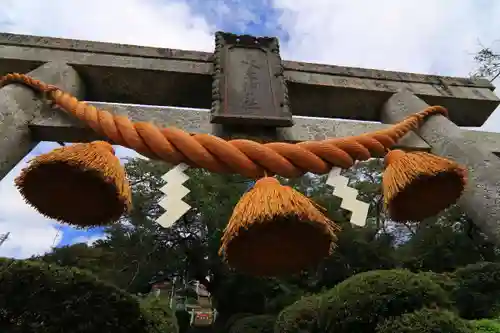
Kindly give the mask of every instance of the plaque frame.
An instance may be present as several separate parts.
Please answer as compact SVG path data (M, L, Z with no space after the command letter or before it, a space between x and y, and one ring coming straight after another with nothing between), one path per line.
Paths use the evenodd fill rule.
M218 31L215 35L215 49L213 57L214 69L213 75L212 92L211 123L226 125L241 125L271 127L291 127L294 123L290 109L288 94L282 61L279 52L279 42L277 38L269 37L256 37L249 35L238 35ZM243 74L239 68L233 68L236 63L256 70L253 84L248 75ZM242 82L246 85L257 84L247 89L229 89ZM265 66L254 66L249 62L252 57L267 65ZM247 112L241 105L248 102L252 104L252 112ZM261 84L265 84L263 91ZM265 89L267 85L271 89Z

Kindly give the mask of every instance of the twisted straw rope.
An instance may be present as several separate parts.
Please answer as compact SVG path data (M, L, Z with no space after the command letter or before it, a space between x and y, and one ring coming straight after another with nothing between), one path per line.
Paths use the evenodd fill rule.
M109 112L80 101L56 87L23 74L13 73L0 78L0 87L14 83L22 84L29 87L56 106L79 119L99 134L110 139L113 143L127 147L150 158L177 164L183 162L192 167L201 168L217 173L236 173L251 178L259 178L265 175L278 175L288 178L300 177L307 172L318 174L328 173L333 166L349 168L358 160L366 160L372 157L382 157L401 138L410 131L417 129L427 117L437 114L447 115L447 110L440 106L429 107L384 130L372 132L357 136L296 143L275 142L262 144L251 140L237 139L227 141L219 137L207 134L198 134L192 135L178 128L161 128L147 122L133 122L125 116L114 115Z

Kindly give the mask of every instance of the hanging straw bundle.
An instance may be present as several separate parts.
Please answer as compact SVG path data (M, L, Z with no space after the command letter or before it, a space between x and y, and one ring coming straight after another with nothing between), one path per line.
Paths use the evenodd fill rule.
M319 211L317 206L309 199L290 187L281 185L275 178L266 177L257 181L255 185L251 190L244 194L235 208L222 238L222 244L220 252L231 267L249 274L261 276L277 276L295 273L309 266L315 265L332 252L336 238L335 234L340 228Z
M131 194L125 172L118 159L114 154L114 150L109 143L100 141L90 143L76 144L56 149L33 159L28 167L22 170L20 176L16 178L15 184L26 201L42 214L50 218L80 227L85 227L106 225L114 222L131 207Z
M424 152L405 152L401 150L393 150L388 153L385 158L386 169L383 175L383 189L386 208L392 220L397 221L420 221L435 215L456 202L461 195L467 182L466 169L456 163L445 158Z

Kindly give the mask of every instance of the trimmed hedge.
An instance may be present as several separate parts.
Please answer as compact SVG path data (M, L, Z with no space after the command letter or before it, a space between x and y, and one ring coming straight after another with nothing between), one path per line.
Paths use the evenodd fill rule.
M237 320L232 326L229 331L229 333L273 333L274 326L275 320L275 316L269 315L253 315L255 316L250 316Z
M500 333L500 322L497 320L484 319L480 320L476 320L470 321L470 323L476 333Z
M255 316L255 314L251 313L236 313L229 317L225 323L224 328L224 332L230 332L231 327L238 321L246 317Z
M453 292L453 291L456 287L456 282L453 274L449 273L445 273L425 272L420 272L419 275L430 278L431 280L437 284L442 288L449 293Z
M151 296L141 301L141 305L143 310L143 314L147 320L149 324L149 328L148 332L179 332L179 326L176 319L175 312L171 309L168 301L164 299L161 299Z
M383 320L421 309L425 307L432 307L451 308L451 303L446 292L428 277L412 273L407 270L384 270L379 271L371 271L358 274L349 278L324 294L323 298L322 325L324 325L324 332L341 333L363 332L368 333L374 332L378 324Z
M304 297L281 311L276 320L274 331L276 333L318 333L324 331L319 327L321 298L317 295Z
M429 309L424 308L424 309L410 313L405 314L401 316L387 320L378 326L376 332L379 333L460 333L472 333L474 332L470 324L453 313L445 310Z
M461 317L469 319L493 318L500 314L500 263L482 262L484 263L473 264L456 270L454 274L456 285L452 294Z
M114 286L99 280L90 273L73 268L61 267L38 262L20 260L0 259L0 320L2 331L13 333L29 332L46 333L87 333L102 332L111 333L115 332L148 333L176 333L175 326L171 318L163 317L157 308L153 310L154 305L142 305L137 298Z
M175 317L177 322L179 333L187 333L190 327L191 315L190 313L185 310L177 310L179 311L175 311Z

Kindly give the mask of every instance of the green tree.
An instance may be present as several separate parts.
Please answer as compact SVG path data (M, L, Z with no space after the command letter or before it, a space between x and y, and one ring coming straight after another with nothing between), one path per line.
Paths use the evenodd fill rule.
M3 331L17 333L31 332L50 333L64 332L81 333L93 332L176 333L175 317L167 315L158 315L159 309L153 305L144 305L136 298L113 285L100 280L90 273L73 268L47 264L42 262L18 260L9 260L1 259L0 265L0 322Z
M480 51L475 54L474 59L478 64L479 66L473 74L473 77L480 77L488 79L492 82L500 76L500 53L496 52L491 48L487 47L482 47Z
M235 322L230 329L228 333L273 333L274 329L275 317L271 315L258 315L254 316L248 316L240 319Z
M382 160L376 159L358 163L343 174L350 179L350 185L361 191L358 198L371 204L366 227L354 226L348 222L349 212L340 209L341 200L331 195L333 189L325 184L326 176L307 175L297 179L279 179L284 184L292 186L324 207L328 216L342 227L334 253L319 265L289 277L276 279L247 276L229 269L218 255L220 238L235 205L248 186L249 180L240 176L212 174L203 170L191 169L187 171L190 177L187 186L191 191L185 199L193 208L170 228L164 229L155 222L164 210L157 203L163 195L159 189L165 184L161 178L170 168L166 163L133 158L125 165L133 191L133 209L120 222L106 229L107 237L90 247L79 245L58 249L40 259L46 261L90 270L104 279L132 293L148 291L149 283L154 276L169 278L176 276L181 284L197 279L206 285L219 312L220 329L224 330L224 322L237 313L276 314L302 296L328 289L358 273L373 270L407 267L415 271L451 271L462 265L483 260L496 261L498 251L460 212L453 208L433 219L420 223L394 223L385 216L381 191Z
M415 230L411 238L399 248L398 254L401 264L406 268L417 271L449 272L463 266L481 261L494 261L498 260L498 248L492 243L488 241L486 237L463 212L461 212L458 206L453 206L438 216L422 222L415 226Z
M321 311L322 299L320 295L309 295L311 296L304 297L282 310L276 319L274 333L317 333L324 332L324 328L320 322L321 318Z
M451 308L451 303L447 294L441 287L425 276L412 273L406 270L386 270L384 271L371 271L358 274L342 282L323 295L322 316L321 322L326 332L338 333L359 332L375 332L377 325L384 320L428 307Z
M388 319L377 327L376 333L391 333L395 332L402 333L432 333L436 332L457 333L474 333L472 326L466 321L457 316L455 313L446 310L432 309L425 308L414 312L401 315L403 316Z
M355 188L360 192L358 199L370 204L367 222L366 226L362 228L355 226L348 222L349 213L340 208L341 200L331 195L332 189L325 182L327 177L320 177L313 182L314 188L311 194L312 198L327 209L329 217L342 227L342 231L338 236L337 246L332 256L326 259L317 271L317 287L314 291L326 288L330 288L347 278L361 272L377 269L387 269L396 267L395 252L395 243L400 234L405 234L407 226L391 226L383 209L383 198L381 188L383 168L382 159L372 159L365 162L358 163L350 169L345 171L343 175L349 178L351 187Z
M500 321L496 320L486 319L482 319L480 320L476 320L470 321L470 323L476 333L500 333Z
M466 266L458 269L454 272L455 286L453 293L453 298L461 316L468 319L494 318L500 314L500 263L493 263L484 262Z
M101 247L89 246L84 243L79 243L77 244L55 248L50 252L40 257L33 257L32 260L39 260L48 263L55 264L59 266L74 267L89 271L97 275L102 279L108 281L114 281L117 275L121 274L117 265L116 257L114 252Z

